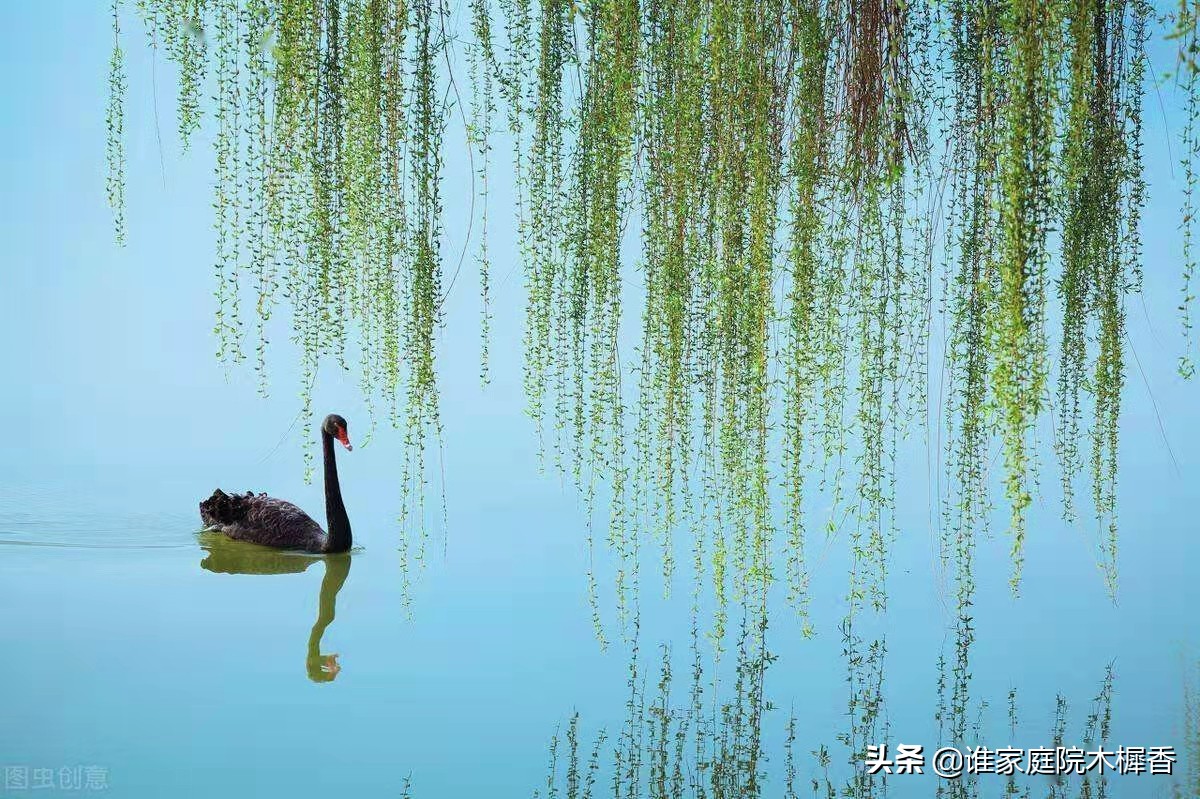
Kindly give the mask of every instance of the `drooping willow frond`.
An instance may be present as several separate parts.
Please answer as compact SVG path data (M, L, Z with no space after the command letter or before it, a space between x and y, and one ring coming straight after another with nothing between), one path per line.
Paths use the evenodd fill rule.
M1174 28L1170 36L1178 41L1178 83L1186 93L1185 120L1182 135L1183 156L1181 160L1184 181L1182 213L1183 255L1183 281L1180 311L1184 336L1184 349L1180 359L1179 371L1184 378L1191 379L1195 373L1195 363L1192 310L1195 299L1196 261L1196 232L1200 222L1197 216L1198 165L1200 161L1200 3L1195 0L1180 0Z
M139 0L138 10L150 34L179 68L179 133L185 146L201 123L208 75L212 81L215 252L218 357L231 364L242 362L245 345L253 344L261 391L265 391L269 322L283 301L290 308L294 342L300 350L305 434L311 431L311 393L319 365L326 357L346 370L357 352L363 389L373 414L378 403L405 435L402 513L417 536L402 546L405 562L424 558L427 443L441 439L434 343L441 322L442 134L446 119L446 9L439 0L288 0ZM119 48L114 55L110 115L110 195L119 216L122 70ZM253 306L253 333L242 327L247 302Z
M358 365L363 393L405 432L404 515L424 531L425 466L441 433L435 342L448 283L442 276L443 153L456 41L464 43L471 96L464 118L480 203L481 379L487 382L494 251L488 242L496 128L513 141L514 213L527 288L524 387L546 460L574 481L586 507L589 553L594 519L606 517L619 617L627 624L642 578L641 553L658 551L663 585L670 591L680 552L690 553L693 579L714 597L713 639L721 641L728 602L756 599L779 577L805 616L812 544L842 538L851 551L850 615L884 610L903 443L929 409L930 331L945 323L945 408L937 408L951 490L941 499L943 554L969 571L956 576L960 604L970 602L972 538L990 523L992 448L998 444L1017 589L1039 474L1038 442L1051 420L1069 518L1076 517L1076 475L1089 473L1104 577L1115 589L1118 425L1124 382L1125 298L1141 281L1139 224L1145 197L1141 145L1145 44L1158 20L1143 0L726 0L468 1L460 14L442 0L138 0L141 19L179 69L179 132L185 144L206 118L214 128L218 352L237 364L252 341L264 391L268 322L288 307L301 360L305 417L320 364ZM112 63L109 127L110 193L120 230L122 66L118 46ZM1194 8L1186 3L1175 18L1189 119L1197 119ZM619 344L630 298L641 306L636 356ZM403 546L406 561L425 556L423 531ZM1191 276L1191 234L1185 235L1185 274ZM595 576L588 577L599 627Z
M108 103L106 109L106 153L108 172L106 179L106 187L108 202L113 214L114 232L117 243L124 245L126 236L125 223L125 167L124 112L127 88L123 53L120 40L119 0L114 0L112 8L113 34L113 46L109 67Z

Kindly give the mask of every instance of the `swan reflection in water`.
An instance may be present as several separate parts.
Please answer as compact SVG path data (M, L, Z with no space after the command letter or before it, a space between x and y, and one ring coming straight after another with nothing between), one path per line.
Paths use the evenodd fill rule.
M206 554L200 564L202 568L214 573L259 575L301 573L317 562L323 561L325 569L318 598L318 614L309 636L305 663L308 677L315 682L327 682L335 679L342 668L337 662L338 654L320 654L321 639L326 629L334 619L336 598L349 574L352 556L348 553L328 555L318 558L302 553L278 550L238 541L232 541L225 536L215 533L201 533L200 543Z

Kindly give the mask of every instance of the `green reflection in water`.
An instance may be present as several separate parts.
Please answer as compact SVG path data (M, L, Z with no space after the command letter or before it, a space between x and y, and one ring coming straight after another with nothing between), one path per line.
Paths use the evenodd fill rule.
M349 574L352 556L348 553L316 557L302 553L279 550L231 540L223 535L214 533L202 533L199 538L206 555L199 564L209 572L227 574L268 575L302 573L317 561L324 561L325 571L318 596L318 615L309 635L305 663L307 675L313 682L328 682L334 680L341 670L336 653L325 655L320 652L321 640L325 631L335 618L337 596Z
M1109 771L1070 775L963 775L956 779L934 779L931 758L937 747L953 747L966 754L984 746L994 751L999 739L1007 746L1064 748L1079 753L1117 749L1111 735L1114 688L1114 665L1105 667L1095 690L1070 701L1064 692L1055 696L1049 725L1040 713L1020 723L1016 687L999 704L973 694L968 665L975 636L970 625L957 624L953 655L944 654L937 660L936 746L925 746L927 782L868 769L868 747L886 742L892 754L896 740L885 706L886 638L855 626L853 615L843 623L842 641L849 701L843 730L823 732L806 747L797 741L806 720L796 712L814 698L798 695L784 717L767 689L767 672L779 657L767 647L765 609L743 607L741 622L734 632L733 663L702 657L701 637L693 629L688 676L680 682L670 644L660 644L658 657L647 663L637 635L638 619L634 618L626 679L627 697L617 728L598 728L589 738L579 712L572 713L550 738L547 774L533 796L548 799L589 799L606 793L618 799L726 799L756 797L862 799L892 795L901 785L909 795L948 799L1010 798L1091 799L1124 795L1117 790L1128 783L1110 784ZM1199 707L1194 693L1188 697L1188 751L1200 748ZM782 728L782 754L767 742ZM1194 769L1184 777L1190 790L1198 775ZM1174 796L1200 796L1185 790Z
M1183 748L1180 756L1187 760L1179 778L1173 789L1173 799L1200 796L1200 662L1198 662L1190 673L1186 675L1184 688Z
M737 643L732 674L732 692L720 690L726 687L716 673L720 664L714 657L707 681L698 624L693 619L686 697L680 700L670 645L661 644L656 675L645 669L636 632L640 622L634 617L627 680L628 693L621 727L614 735L601 728L589 747L580 740L580 715L574 712L564 730L557 729L550 742L548 774L535 796L587 799L605 791L618 799L702 797L709 798L761 796L766 777L762 735L764 714L773 708L764 691L765 672L776 657L767 650L765 607L744 609L736 634Z

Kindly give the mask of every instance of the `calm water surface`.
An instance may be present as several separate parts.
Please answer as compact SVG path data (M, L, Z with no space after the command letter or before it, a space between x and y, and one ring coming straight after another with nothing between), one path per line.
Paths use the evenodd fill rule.
M416 797L525 796L545 785L549 740L578 709L586 747L602 726L611 737L623 728L630 649L618 641L602 652L592 633L571 503L559 502L560 525L516 494L510 504L460 514L445 555L433 557L410 605L402 597L391 493L355 480L349 459L342 467L359 543L350 555L325 558L266 550L199 533L185 481L174 474L162 491L138 490L121 481L7 486L0 496L0 586L11 615L0 636L7 658L0 746L5 765L51 768L81 765L102 766L112 796L399 796L407 778ZM1116 608L1105 599L1098 572L1064 556L1078 541L1061 541L1060 563L1051 544L1035 545L1021 601L1007 595L1003 539L983 544L971 702L985 744L1035 746L1050 741L1057 695L1068 700L1067 740L1080 738L1109 664L1114 670L1112 744L1175 745L1183 755L1184 690L1197 658L1196 585L1180 561L1196 555L1194 540L1161 535L1156 546L1126 545L1124 599ZM835 773L846 777L846 669L838 627L843 566L834 555L816 571L818 636L805 642L783 606L772 617L769 648L780 657L768 671L762 731L768 756L766 796L782 796L783 747L789 711L796 713L800 784L821 773L809 752L827 745ZM883 739L937 745L937 656L955 654L925 538L915 535L897 545L887 629ZM688 657L686 602L647 591L643 601L642 674L653 692L661 643ZM1169 782L1146 777L1115 782L1117 796L1169 796ZM933 786L922 777L896 777L888 782L889 796L930 796ZM1014 740L1008 730L1006 702L1010 689L1018 690L1021 726ZM550 501L562 491L554 480L514 481ZM317 488L299 486L298 500L319 509ZM1001 795L999 782L984 784L984 795ZM733 681L725 678L717 693L727 700ZM686 704L686 682L679 683L675 699ZM1035 797L1051 790L1033 781Z

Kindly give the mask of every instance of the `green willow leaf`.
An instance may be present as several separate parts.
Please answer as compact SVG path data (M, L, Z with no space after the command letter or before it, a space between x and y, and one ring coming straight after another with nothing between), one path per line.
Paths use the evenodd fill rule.
M1144 0L671 0L649 4L631 0L467 0L460 11L441 0L138 0L139 18L179 71L179 133L185 145L204 123L213 126L217 353L230 365L252 357L264 393L269 333L283 326L300 351L302 414L307 421L320 368L355 369L371 415L404 430L401 558L414 567L429 555L429 468L442 447L436 340L452 280L443 277L445 158L469 157L477 197L482 383L490 379L494 208L490 208L500 133L512 141L514 219L525 282L524 388L546 464L571 480L584 502L591 613L603 641L600 571L610 570L617 624L630 635L648 552L658 553L657 583L669 593L686 558L693 608L712 607L709 635L719 651L732 604L760 602L780 580L807 633L811 570L834 541L849 549L848 622L886 610L889 558L908 437L939 435L948 489L938 498L940 550L961 609L971 603L973 543L993 520L992 451L998 444L1012 550L1012 590L1018 589L1030 516L1039 487L1038 442L1050 426L1069 520L1079 515L1081 475L1090 479L1099 561L1110 591L1116 590L1118 424L1125 376L1125 298L1142 283L1139 225L1146 195L1141 146L1147 40L1162 21ZM1186 111L1183 323L1190 332L1197 134L1194 1L1169 20L1180 49ZM124 71L116 26L108 114L109 199L122 237ZM443 152L463 62L471 97L463 106L467 153ZM945 380L932 395L933 358L943 359ZM634 352L618 343L635 326Z

